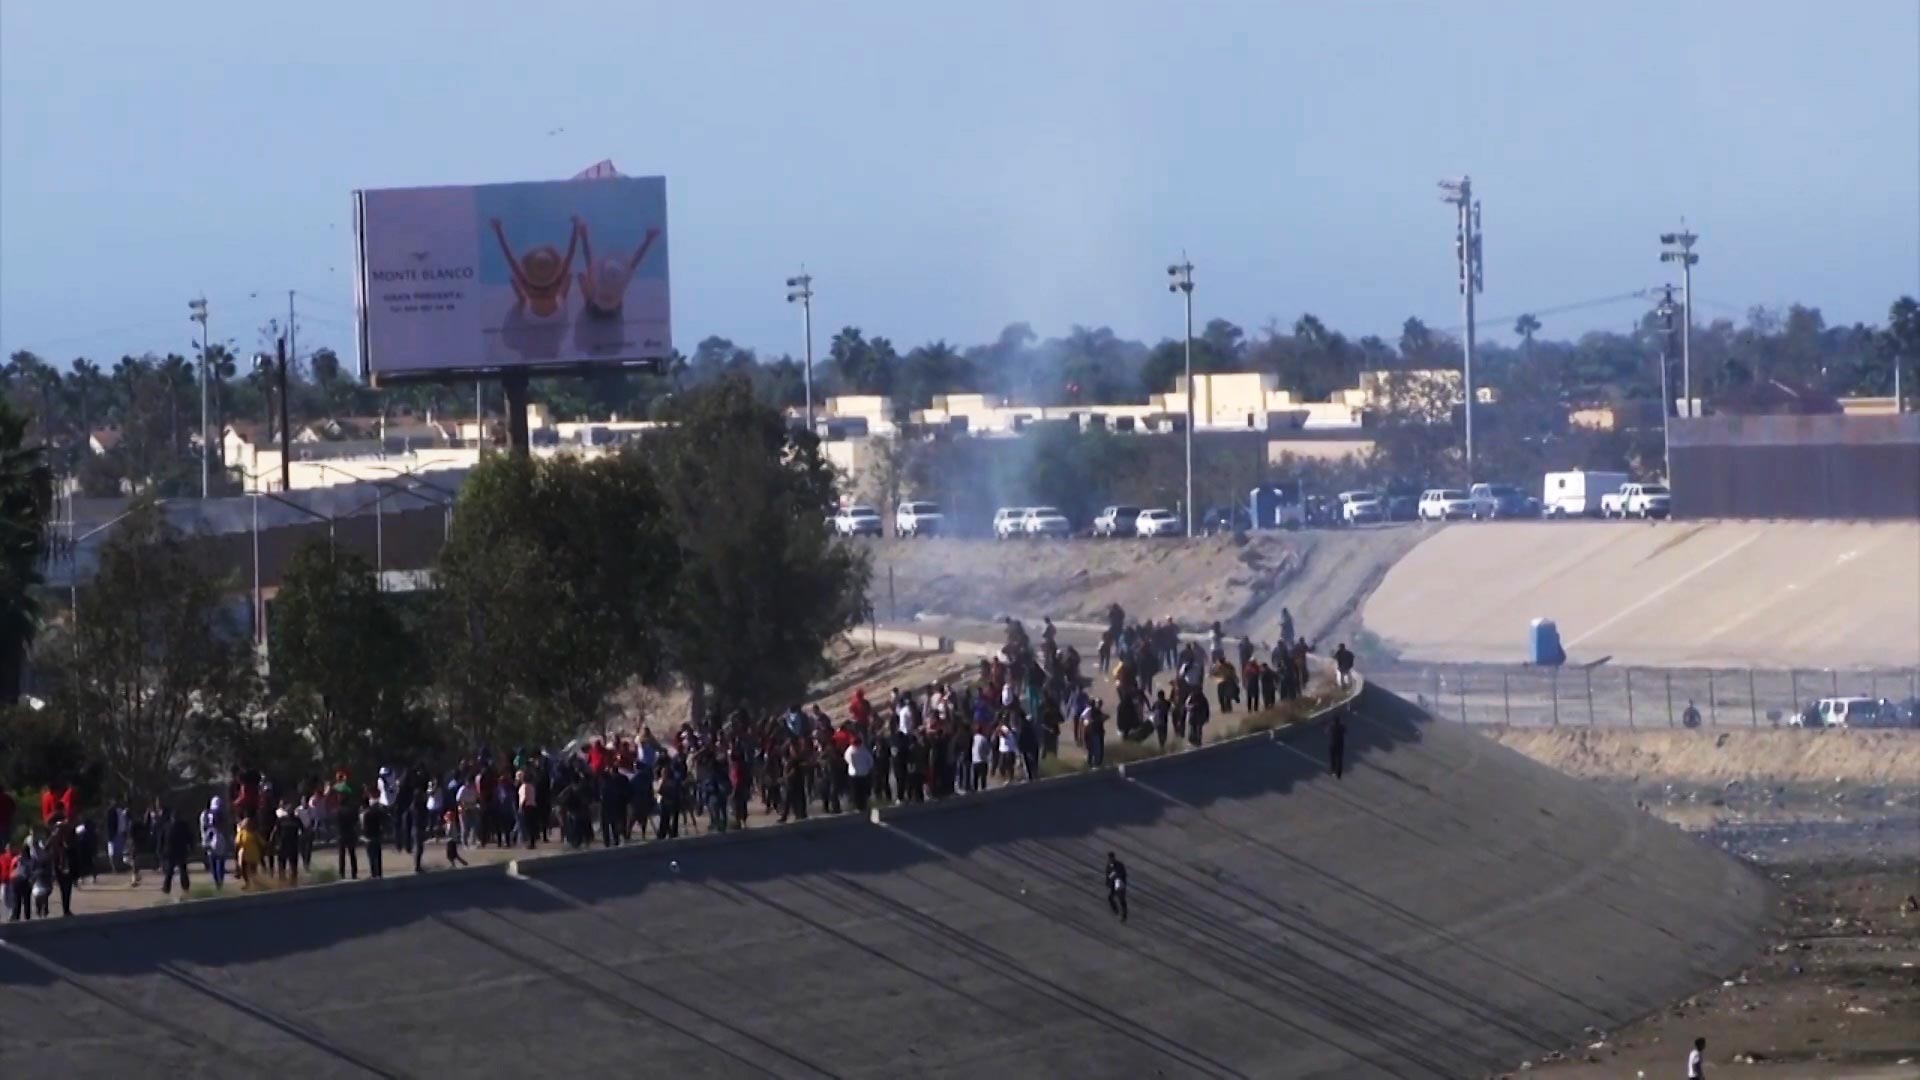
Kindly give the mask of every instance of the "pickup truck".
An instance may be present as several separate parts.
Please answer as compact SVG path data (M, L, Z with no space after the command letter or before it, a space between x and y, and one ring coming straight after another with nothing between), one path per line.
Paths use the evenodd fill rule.
M1603 495L1600 501L1600 511L1603 518L1622 518L1635 517L1646 519L1667 517L1670 510L1670 492L1665 485L1629 483L1621 486L1618 491Z

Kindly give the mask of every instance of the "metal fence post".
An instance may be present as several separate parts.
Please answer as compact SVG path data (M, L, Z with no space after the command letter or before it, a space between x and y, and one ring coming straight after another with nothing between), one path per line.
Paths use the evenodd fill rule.
M1832 693L1831 697L1840 697L1838 678L1839 673L1837 669L1830 670Z
M1792 714L1797 714L1800 710L1798 691L1798 670L1793 668L1790 672L1790 699L1789 706Z
M1510 673L1502 669L1503 719L1505 724L1511 725L1510 680Z
M1709 722L1711 726L1717 726L1717 706L1715 700L1715 682L1713 669L1707 671L1709 707Z
M1552 725L1555 727L1559 726L1559 704L1557 684L1559 667L1555 666L1552 670L1550 692L1552 703Z
M1595 723L1593 691L1592 686L1592 667L1583 668L1585 679L1585 686L1589 717L1589 727L1593 727Z
M1757 704L1757 694L1755 688L1755 679L1753 669L1749 668L1747 672L1749 691L1750 712L1752 720L1752 727L1757 728L1758 713Z
M1467 674L1463 671L1460 678L1458 686L1461 720L1463 724L1468 723L1467 708Z
M1671 670L1664 673L1667 718L1670 727L1674 726L1674 721L1672 691L1672 681Z
M1625 670L1625 686L1626 692L1627 714L1630 728L1635 726L1631 673L1630 667Z

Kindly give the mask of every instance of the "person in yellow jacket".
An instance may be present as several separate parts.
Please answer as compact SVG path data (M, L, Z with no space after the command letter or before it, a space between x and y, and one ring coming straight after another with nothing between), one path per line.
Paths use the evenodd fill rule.
M238 875L244 888L251 889L258 880L257 876L263 861L265 850L264 836L254 828L251 817L242 817L239 822L235 838L235 846L238 862Z

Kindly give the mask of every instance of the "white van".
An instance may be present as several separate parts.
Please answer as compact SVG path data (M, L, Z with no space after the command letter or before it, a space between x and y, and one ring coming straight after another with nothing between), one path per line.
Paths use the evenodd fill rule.
M1618 492L1628 481L1627 474L1617 472L1572 470L1574 471L1546 473L1543 486L1542 511L1544 516L1550 518L1595 517L1602 513L1601 498L1605 495Z
M996 510L992 523L993 536L997 541L1025 535L1024 520L1028 509L1024 507L1002 507Z
M1822 727L1873 727L1877 725L1880 713L1880 703L1875 699L1864 697L1824 698L1817 702L1815 710Z

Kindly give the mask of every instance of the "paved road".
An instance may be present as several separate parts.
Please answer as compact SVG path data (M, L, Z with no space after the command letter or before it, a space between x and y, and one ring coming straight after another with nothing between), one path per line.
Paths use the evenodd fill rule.
M0 1061L32 1061L48 1075L437 1076L489 1073L524 1063L555 1074L667 1073L690 1077L1105 1076L1456 1076L1484 1074L1655 1008L1738 966L1752 947L1769 895L1745 866L1622 804L1452 725L1430 723L1376 690L1358 705L1345 782L1327 776L1317 727L1080 779L1057 781L868 823L849 818L630 851L570 856L392 886L181 908L11 934L0 963ZM1114 850L1131 866L1132 922L1119 925L1104 905L1099 865Z

